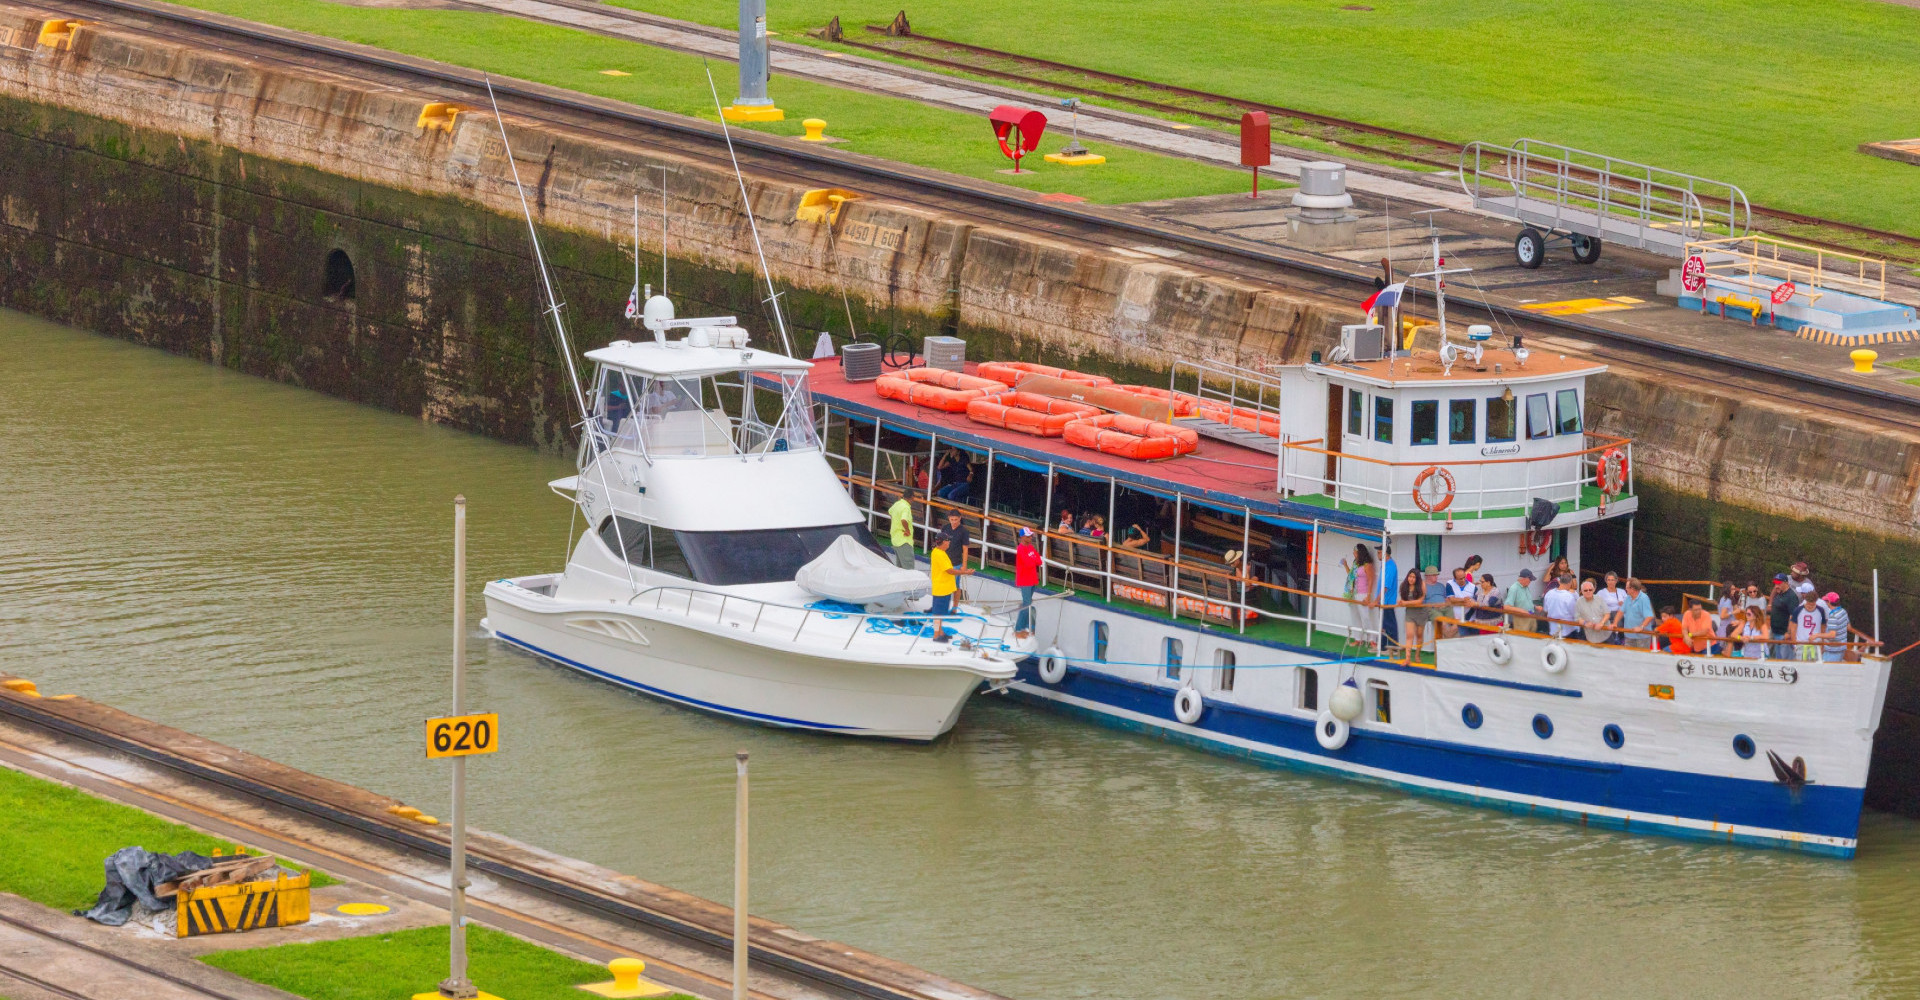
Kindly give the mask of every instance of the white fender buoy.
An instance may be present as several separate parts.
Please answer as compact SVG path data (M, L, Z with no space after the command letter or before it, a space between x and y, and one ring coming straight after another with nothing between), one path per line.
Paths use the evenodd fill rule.
M1317 717L1315 727L1316 739L1323 748L1330 751L1341 749L1348 740L1350 733L1349 722L1338 717L1330 710L1322 710Z
M1067 659L1057 646L1048 649L1040 655L1037 672L1041 680L1049 685L1057 685L1065 679L1067 672Z
M1565 646L1557 642L1551 642L1542 649L1541 656L1542 667L1548 674L1559 674L1566 670L1570 661L1570 653Z
M1191 687L1182 687L1176 693L1174 700L1174 716L1181 724L1192 725L1198 722L1205 709L1204 700L1198 690Z
M1331 713L1343 723L1349 723L1361 715L1364 707L1362 694L1353 679L1349 678L1338 687L1328 700Z
M1513 651L1510 641L1504 636L1495 634L1489 645L1488 654L1492 663L1499 666L1505 666L1511 662L1513 655Z

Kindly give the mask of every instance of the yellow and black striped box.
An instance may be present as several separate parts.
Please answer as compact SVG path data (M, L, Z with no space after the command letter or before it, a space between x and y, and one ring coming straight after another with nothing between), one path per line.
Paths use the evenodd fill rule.
M293 877L280 876L270 879L180 891L176 896L177 937L292 925L307 922L310 916L310 876L304 873Z

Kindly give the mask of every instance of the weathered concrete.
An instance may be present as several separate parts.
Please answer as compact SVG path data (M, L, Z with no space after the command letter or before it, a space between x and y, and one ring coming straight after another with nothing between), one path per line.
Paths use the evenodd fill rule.
M435 96L87 26L64 49L35 45L44 11L0 4L0 161L14 166L0 175L0 304L235 368L514 441L566 448L569 404L540 312L519 206L493 118L462 112L446 130L420 124L421 108ZM1157 381L1173 357L1218 359L1248 366L1299 360L1331 343L1352 304L1208 272L1175 259L1011 231L871 198L849 203L834 226L794 221L802 186L750 175L747 186L800 351L819 329L845 331L843 296L868 334L960 333L979 355L1017 355ZM1818 580L1845 592L1865 626L1869 567L1881 567L1888 638L1896 647L1920 634L1920 451L1913 433L1766 396L1732 397L1719 387L1619 364L1591 387L1594 428L1636 438L1635 477L1645 498L1635 565L1645 577L1766 576L1797 556L1813 562ZM746 218L730 168L510 118L507 124L580 345L615 338L633 267L628 238L634 193L641 194L643 281L667 254L681 312L739 312L761 344L771 343ZM1920 806L1920 738L1884 740L1875 801ZM1897 671L1888 732L1913 727L1920 694L1913 671ZM327 295L325 261L337 249L353 261L353 297ZM656 166L667 168L669 238L658 237ZM1535 348L1580 353L1584 344L1546 337Z

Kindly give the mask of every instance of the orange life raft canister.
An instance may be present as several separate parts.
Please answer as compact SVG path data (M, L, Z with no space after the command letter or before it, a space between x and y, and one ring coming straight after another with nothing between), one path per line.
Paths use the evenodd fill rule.
M1206 405L1205 401L1189 394L1146 386L1134 385L1116 385L1112 388L1131 394L1159 400L1168 403L1174 416L1179 417L1191 416Z
M981 397L966 406L967 417L977 422L1042 437L1061 437L1068 423L1076 419L1100 415L1101 410L1089 405L1026 392L1014 391Z
M1063 436L1068 443L1097 450L1103 453L1138 460L1167 458L1192 452L1198 445L1198 434L1193 430L1124 414L1108 413L1073 420L1066 424Z
M1034 363L1018 362L990 361L981 363L977 370L978 376L997 380L1014 387L1022 378L1032 375L1043 375L1094 387L1113 385L1111 378Z
M880 396L948 412L965 412L970 403L987 395L1007 392L1009 387L1001 382L936 368L922 367L882 375L875 381L876 389Z
M1199 405L1199 414L1208 419L1255 433L1277 438L1280 434L1280 421L1278 416L1270 412L1235 406L1211 400L1202 400Z

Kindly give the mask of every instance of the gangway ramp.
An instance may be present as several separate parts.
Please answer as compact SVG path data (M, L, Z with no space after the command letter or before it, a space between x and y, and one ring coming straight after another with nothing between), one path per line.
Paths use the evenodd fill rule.
M1746 235L1751 225L1751 208L1743 191L1732 184L1538 140L1522 139L1509 146L1475 141L1462 148L1460 180L1476 209L1518 221L1526 227L1515 241L1516 256L1523 268L1539 267L1550 244L1568 245L1580 263L1597 261L1602 243L1608 241L1669 256L1685 257L1687 243L1705 238Z

